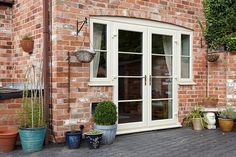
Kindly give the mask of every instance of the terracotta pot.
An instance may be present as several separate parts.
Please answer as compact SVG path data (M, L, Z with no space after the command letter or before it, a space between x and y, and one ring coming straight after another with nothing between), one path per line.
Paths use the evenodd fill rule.
M194 131L195 130L203 130L202 118L193 118L192 121Z
M20 43L21 46L24 51L29 53L30 55L33 51L34 47L34 41L32 40L21 40Z
M6 126L8 127L0 127L0 151L3 152L8 152L13 150L15 146L16 141L18 133L18 128L14 127L10 127Z
M219 125L222 131L225 132L231 132L233 129L234 125L234 121L232 119L228 119L218 118L219 122Z
M207 108L216 108L217 102L218 104L218 99L203 99L202 102L203 106L205 106Z

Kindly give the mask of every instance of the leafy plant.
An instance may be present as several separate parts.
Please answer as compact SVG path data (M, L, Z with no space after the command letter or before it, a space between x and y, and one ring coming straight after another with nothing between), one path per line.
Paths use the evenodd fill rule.
M183 125L186 126L191 126L192 122L192 120L196 118L200 118L201 120L202 126L203 124L203 115L202 108L198 107L195 107L194 110L191 111L185 118L183 122Z
M98 135L102 134L102 132L98 130L94 129L92 129L87 133L85 134L90 135Z
M32 40L32 37L28 35L24 35L22 38L22 40Z
M113 102L109 101L105 101L98 103L98 104L95 110L94 119L95 123L99 125L112 125L116 123L117 119L117 110L116 112L117 108L116 106Z
M218 112L218 116L221 118L226 119L234 119L232 120L236 119L236 113L232 107L230 106L226 106L224 110L223 108L223 110Z
M236 1L234 0L203 0L204 11L206 20L206 25L205 29L201 23L200 26L202 28L204 36L209 48L212 49L218 49L223 45L225 45L227 50L230 51L235 51L236 49L236 42L235 37L236 27L235 22L236 24Z
M45 127L45 120L44 115L43 100L42 81L42 70L40 65L39 73L36 72L36 68L34 65L30 65L27 69L25 76L26 83L25 81L24 86L22 101L22 109L20 113L20 127L25 128L36 128Z

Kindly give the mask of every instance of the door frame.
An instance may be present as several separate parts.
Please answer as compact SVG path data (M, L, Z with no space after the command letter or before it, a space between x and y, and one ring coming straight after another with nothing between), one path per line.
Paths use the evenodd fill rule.
M176 31L167 29L151 27L147 26L133 24L121 23L113 22L113 33L112 38L114 39L112 44L113 50L113 54L114 62L113 71L114 77L113 100L118 108L118 89L119 91L118 82L118 29L123 30L139 32L143 32L143 76L147 75L147 81L145 86L143 81L142 91L143 89L143 106L142 110L143 122L137 122L122 124L118 124L118 134L136 132L149 130L162 129L177 127L181 126L178 121L178 109L177 98L178 100L177 93L177 87L178 69L174 70L174 65L178 65L177 42L178 34ZM153 121L150 119L152 118L151 113L152 115L151 87L149 86L150 80L149 76L151 73L151 40L152 42L151 35L153 33L164 35L169 35L173 36L172 40L173 52L172 68L173 72L172 76L173 78L172 93L173 100L172 105L172 119L159 120Z

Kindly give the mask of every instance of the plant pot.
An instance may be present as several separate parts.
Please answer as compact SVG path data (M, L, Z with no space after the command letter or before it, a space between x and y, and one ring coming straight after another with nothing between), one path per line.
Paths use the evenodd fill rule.
M194 131L195 130L203 130L203 122L202 118L193 118L192 121Z
M102 134L94 135L89 135L85 134L86 141L88 145L89 148L92 149L97 149L101 146L100 145L102 138Z
M92 50L86 49L83 49L79 50L75 52L75 56L76 56L78 61L84 63L90 63L93 59L95 57L96 53L91 51Z
M218 102L218 99L204 99L202 100L203 106L205 106L207 108L215 108Z
M65 133L66 143L69 149L76 149L80 147L80 145L82 137L82 132L80 131L68 131Z
M234 125L234 121L232 119L228 119L218 118L219 122L219 125L222 131L225 132L231 132L233 129Z
M22 147L24 152L34 152L42 150L45 137L46 130L45 126L44 128L20 128L19 131Z
M18 128L14 127L10 127L6 126L7 127L0 127L0 152L9 152L13 150L14 150L17 137L18 133Z
M94 128L101 131L103 133L102 138L102 144L112 144L114 142L116 134L117 128L117 124L105 126L104 125L100 125L94 124Z
M28 52L30 55L33 51L34 47L34 41L32 40L21 40L20 43L21 48L22 46L23 51Z
M213 53L208 53L206 57L206 59L210 62L214 62L218 60L219 56L219 54Z

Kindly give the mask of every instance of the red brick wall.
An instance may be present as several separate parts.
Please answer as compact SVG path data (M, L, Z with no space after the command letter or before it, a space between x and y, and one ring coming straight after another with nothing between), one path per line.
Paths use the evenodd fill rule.
M0 86L7 82L11 81L12 76L13 72L12 61L11 63L12 57L13 48L12 39L12 10L10 7L4 6L0 6Z
M42 0L17 0L12 8L8 7L0 6L0 66L0 83L12 83L16 82L21 83L24 81L24 76L26 69L28 65L33 64L37 66L40 64L43 45L42 44L42 36L43 32L42 25L43 20L42 7ZM21 106L20 99L10 99L8 100L0 100L0 125L18 125L18 113L17 113ZM30 55L22 50L20 46L20 41L24 35L29 35L33 37L34 41L34 51L32 55Z

